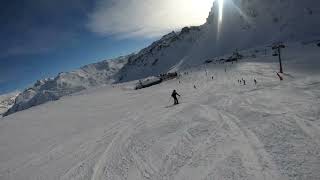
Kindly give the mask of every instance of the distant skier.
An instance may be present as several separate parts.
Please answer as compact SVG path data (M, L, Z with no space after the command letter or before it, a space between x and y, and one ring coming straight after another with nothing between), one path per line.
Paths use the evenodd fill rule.
M194 89L197 89L196 85L194 85Z
M171 95L171 96L174 100L174 105L180 104L179 103L177 96L181 97L180 96L176 91L177 90L173 90L172 94Z
M255 78L254 80L255 86L257 84L257 80Z

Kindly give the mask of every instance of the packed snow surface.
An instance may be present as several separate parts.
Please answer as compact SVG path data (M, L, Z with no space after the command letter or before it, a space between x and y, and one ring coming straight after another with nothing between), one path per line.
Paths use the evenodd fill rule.
M283 51L285 75L281 83L275 73L278 69L277 59L268 52L252 49L240 53L254 52L257 58L246 58L237 63L209 64L188 69L188 74L181 72L182 77L149 88L136 91L132 89L133 83L110 86L89 90L13 114L0 120L0 180L54 180L58 179L67 180L120 180L124 179L135 180L163 180L167 179L184 180L264 179L269 180L285 179L316 180L320 179L320 95L319 48L314 44L298 44L290 44ZM170 95L174 88L181 94L180 105L170 106L173 102ZM246 85L239 84L238 79L246 79ZM252 82L255 77L257 85Z

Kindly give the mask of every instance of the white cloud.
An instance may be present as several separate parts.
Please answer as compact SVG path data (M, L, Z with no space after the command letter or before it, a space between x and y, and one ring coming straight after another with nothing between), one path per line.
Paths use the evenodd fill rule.
M88 26L91 31L103 35L115 35L119 37L153 37L162 35L165 33L187 26L196 25L200 25L204 23L208 15L214 0L100 0L96 5L94 12L89 15L90 22L89 20Z

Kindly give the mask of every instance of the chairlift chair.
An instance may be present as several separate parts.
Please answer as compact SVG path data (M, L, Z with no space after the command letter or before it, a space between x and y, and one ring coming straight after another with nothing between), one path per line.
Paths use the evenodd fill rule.
M278 56L279 55L276 51L275 53L274 51L273 56Z

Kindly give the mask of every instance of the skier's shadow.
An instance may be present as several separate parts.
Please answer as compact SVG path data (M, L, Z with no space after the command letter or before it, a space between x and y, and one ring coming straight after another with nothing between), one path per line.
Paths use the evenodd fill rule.
M179 105L181 103L177 104L174 104L166 106L165 107L165 108L169 108Z

